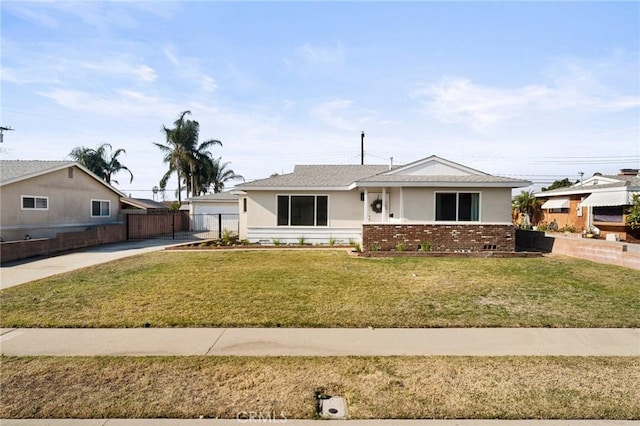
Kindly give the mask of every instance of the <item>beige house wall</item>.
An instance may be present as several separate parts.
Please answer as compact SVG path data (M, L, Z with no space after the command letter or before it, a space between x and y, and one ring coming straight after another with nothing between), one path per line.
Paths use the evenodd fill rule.
M33 238L53 237L56 233L64 231L74 227L83 227L117 222L119 218L120 206L120 195L99 182L79 168L74 166L71 174L67 168L0 187L1 236L5 241L24 238L26 232ZM22 196L48 197L48 210L22 210ZM106 217L91 217L92 200L102 200L110 202L110 215Z
M254 227L268 227L277 226L277 195L328 195L329 211L329 227L340 228L356 227L361 225L363 214L363 204L360 198L360 193L355 191L320 191L314 192L292 191L256 191L249 194L247 202L247 211L244 215L241 210L241 230L244 224L249 224Z
M476 192L480 193L480 222L485 223L511 224L511 188L403 188L404 215L404 219L411 222L435 222L435 196L436 192ZM394 200L400 199L394 195L400 191L395 189L391 197L390 208L391 212L400 209L394 206Z

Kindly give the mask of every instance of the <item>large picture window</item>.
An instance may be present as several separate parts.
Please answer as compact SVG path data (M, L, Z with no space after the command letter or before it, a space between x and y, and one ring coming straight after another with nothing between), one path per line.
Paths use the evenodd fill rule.
M479 193L436 193L436 221L479 221Z
M110 200L92 200L92 210L91 217L106 217L110 216Z
M328 196L318 195L279 195L277 198L277 226L327 226L328 222Z
M615 222L620 223L624 222L624 210L622 206L612 206L610 207L593 207L593 220L596 222Z
M21 196L22 201L21 204L23 210L48 210L48 197L28 196Z

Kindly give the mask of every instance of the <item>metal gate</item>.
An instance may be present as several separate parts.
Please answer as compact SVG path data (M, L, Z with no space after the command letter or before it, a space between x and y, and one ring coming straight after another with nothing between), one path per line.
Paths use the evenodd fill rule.
M199 214L191 215L187 212L182 212L154 214L127 214L127 240L144 239L200 240L213 239L220 239L225 230L237 236L239 232L239 214Z

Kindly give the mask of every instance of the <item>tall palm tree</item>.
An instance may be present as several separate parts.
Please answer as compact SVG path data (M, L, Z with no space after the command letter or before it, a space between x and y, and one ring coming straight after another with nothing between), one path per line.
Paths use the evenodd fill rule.
M178 185L178 202L181 203L182 182L184 181L187 188L187 196L191 190L195 177L194 173L198 164L198 158L208 153L208 148L214 145L222 145L221 141L212 139L198 144L199 132L199 123L194 120L185 119L185 115L190 115L191 111L183 111L174 123L174 128L168 128L163 125L162 130L165 135L165 143L154 143L165 155L163 161L169 165L169 169L161 179L160 184L160 188L166 188L167 181L173 173L177 173Z
M226 183L232 180L245 180L243 176L236 174L233 170L229 168L230 162L221 163L221 156L213 161L213 166L211 174L210 184L213 188L213 192L216 193L221 192L224 188Z
M123 149L118 149L112 152L112 146L107 143L103 143L96 148L80 147L76 147L70 152L69 156L108 183L112 182L118 184L118 182L112 178L114 174L124 170L130 174L130 183L133 179L133 173L117 159L123 153L127 152Z

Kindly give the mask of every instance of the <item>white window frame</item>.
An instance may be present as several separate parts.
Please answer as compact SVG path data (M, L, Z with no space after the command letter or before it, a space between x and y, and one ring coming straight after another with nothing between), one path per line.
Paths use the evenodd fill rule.
M329 227L330 219L329 215L330 209L330 196L327 194L290 194L285 193L281 194L276 194L276 211L275 218L276 226L282 228L288 227L290 228L305 227L303 226L312 227L324 228ZM295 197L298 196L302 197L309 196L314 197L314 225L291 225L291 207L292 209L291 197ZM279 212L278 209L278 197L285 196L289 198L287 215L288 219L288 225L278 225ZM326 225L317 225L317 197L327 197L327 214Z
M482 203L482 191L434 191L434 222L441 223L481 223L482 213L481 209ZM465 221L466 220L459 220L459 194L478 194L478 219ZM438 194L456 194L456 199L455 220L437 220L437 198Z
M21 195L21 210L30 210L28 211L34 210L45 211L49 210L49 197L45 196L23 195ZM24 207L24 199L28 199L31 198L34 200L34 207ZM38 199L42 200L42 199L46 200L46 206L45 208L39 207L37 207L37 201Z
M90 209L90 213L91 217L102 217L102 218L111 216L111 201L109 200L93 199L91 201ZM98 215L94 215L93 210L93 203L95 202L99 202L100 204L100 214ZM102 212L102 203L107 203L109 211L109 215L103 215Z

